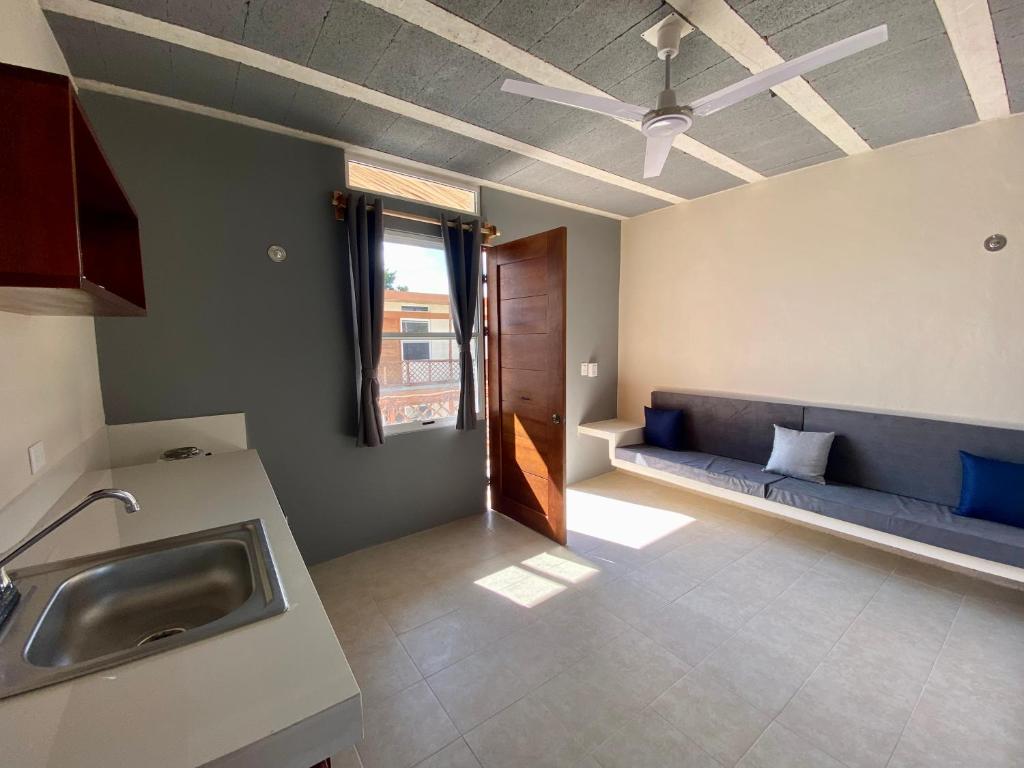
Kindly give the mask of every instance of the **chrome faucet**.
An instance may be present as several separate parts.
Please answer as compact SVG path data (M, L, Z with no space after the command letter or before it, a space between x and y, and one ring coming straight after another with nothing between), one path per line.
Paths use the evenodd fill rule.
M126 513L130 514L140 510L140 506L134 495L127 491L118 489L105 489L92 492L80 503L13 549L0 559L0 627L13 609L18 597L17 589L7 574L5 568L7 564L64 524L82 510L94 503L103 499L113 499L121 502Z

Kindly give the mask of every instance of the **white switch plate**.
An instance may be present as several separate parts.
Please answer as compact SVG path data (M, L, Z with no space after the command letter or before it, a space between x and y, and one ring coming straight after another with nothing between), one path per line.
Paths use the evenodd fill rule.
M46 457L44 443L40 441L30 446L28 450L31 474L36 474L42 470L46 464Z
M594 363L588 363L588 376L594 378L598 377L598 365L595 361Z
M581 363L580 370L580 375L584 377L589 376L589 364L585 362Z

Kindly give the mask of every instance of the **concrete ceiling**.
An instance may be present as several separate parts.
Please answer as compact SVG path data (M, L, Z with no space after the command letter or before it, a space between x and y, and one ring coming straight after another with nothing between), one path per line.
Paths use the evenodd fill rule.
M660 179L642 180L643 138L636 130L605 117L500 92L503 78L527 79L490 59L360 0L108 0L104 3L231 41L349 81L681 198L695 198L746 183L733 174L674 149ZM666 200L601 180L225 58L50 10L48 19L76 77L148 92L265 120L620 215L631 216L668 205ZM977 114L934 0L727 0L740 17L786 60L879 23L888 22L891 42L810 74L806 80L872 148L976 122ZM662 67L640 34L672 10L657 0L434 0L438 6L579 79L628 102L650 105L661 88ZM844 156L844 152L782 99L765 93L697 122L689 136L760 174L770 176ZM748 70L698 29L685 38L672 78L682 100L698 97L750 75ZM991 10L1012 112L1024 108L1024 4L1018 0L991 0Z

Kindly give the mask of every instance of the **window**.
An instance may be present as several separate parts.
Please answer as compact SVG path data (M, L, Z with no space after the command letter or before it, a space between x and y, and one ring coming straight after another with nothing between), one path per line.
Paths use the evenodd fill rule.
M386 231L384 246L385 288L382 356L378 371L381 388L380 403L384 424L389 433L421 429L425 426L453 423L457 414L459 391L459 347L455 340L451 317L446 259L439 238ZM479 404L483 378L477 351L479 341L478 332L471 341ZM408 317L408 312L416 312L418 316Z
M406 361L411 361L430 360L431 356L430 341L416 341L402 340L402 359Z
M409 319L403 318L401 321L401 331L404 333L430 333L430 325L429 320Z
M423 173L411 173L356 159L346 159L346 179L348 187L380 194L390 197L428 204L449 210L478 214L478 187L429 178Z

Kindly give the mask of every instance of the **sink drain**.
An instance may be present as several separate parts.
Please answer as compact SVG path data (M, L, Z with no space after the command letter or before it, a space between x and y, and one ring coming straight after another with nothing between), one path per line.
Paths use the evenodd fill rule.
M156 631L142 638L137 644L138 647L166 638L181 634L187 630L183 627L171 627Z

